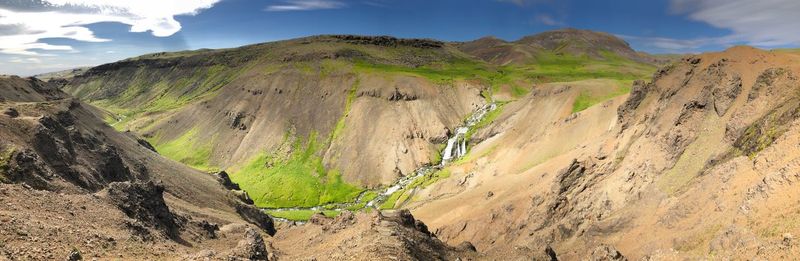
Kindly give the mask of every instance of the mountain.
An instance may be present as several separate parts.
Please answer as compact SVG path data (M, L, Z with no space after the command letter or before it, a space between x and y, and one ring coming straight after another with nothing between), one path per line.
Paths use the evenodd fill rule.
M225 170L263 207L307 207L353 201L367 191L375 191L413 173L424 166L438 164L446 141L467 116L493 99L509 101L523 97L536 83L600 77L611 79L606 95L621 94L628 82L645 77L655 66L618 57L611 63L599 60L597 65L578 65L549 71L523 67L498 67L459 50L458 44L425 39L339 35L325 35L219 50L204 50L146 55L96 67L74 78L64 87L65 91L108 112L104 117L117 129L132 131L151 142L160 154L201 170ZM562 56L551 59L550 67L577 58L591 64L595 59Z
M560 29L523 37L517 41L509 42L493 37L486 37L473 41L461 43L457 45L460 50L488 62L501 65L512 64L522 65L533 64L550 59L554 56L569 56L597 61L610 61L622 59L649 64L662 64L667 63L671 60L634 51L627 42L613 35L607 33L576 29Z
M98 111L60 91L60 85L41 81L37 78L0 77L0 138L0 204L0 228L7 233L0 234L0 258L12 260L107 258L111 259L268 260L275 260L276 254L289 259L306 259L321 255L368 259L390 256L423 259L453 259L457 257L475 257L480 255L469 247L451 247L432 236L423 223L417 220L407 211L378 212L355 214L347 212L334 220L321 216L312 217L314 224L302 228L304 233L287 226L281 238L273 238L275 231L272 218L248 203L249 198L224 174L209 175L162 157L146 142L129 133L118 132L97 118ZM325 244L307 245L313 252L283 246L309 241L311 235ZM356 244L363 247L344 250L330 247ZM353 240L342 235L361 235L364 239Z
M493 122L473 135L473 139L480 140L463 160L446 168L448 179L407 193L414 200L402 206L427 223L444 242L469 241L489 255L534 251L551 246L560 259L583 259L599 253L619 253L631 259L691 259L701 257L759 259L782 259L798 255L791 238L799 232L792 223L797 217L795 170L798 158L796 143L800 133L797 127L799 97L797 90L800 55L795 52L765 51L749 47L735 47L722 52L690 56L658 70L650 80L635 82L630 94L610 99L577 113L572 112L573 100L587 82L554 83L538 86L529 96L505 106Z
M0 109L3 113L0 118L0 191L3 208L0 212L3 230L0 256L13 259L46 259L65 258L71 254L120 258L148 259L194 252L193 246L221 251L234 248L239 239L245 239L245 230L252 230L259 239L261 234L274 233L272 219L234 196L234 192L225 189L216 178L161 157L148 148L149 144L128 134L115 131L96 116L97 110L60 91L61 86L36 79L13 77L0 78ZM220 240L220 227L237 226L237 230L223 233L234 240Z
M60 79L67 80L77 75L80 75L86 72L86 71L92 67L81 67L59 71L40 74L32 76L43 81L48 81L54 79Z
M797 173L800 107L800 52L792 50L767 51L741 45L719 52L660 59L632 50L624 41L604 33L567 29L526 37L512 43L489 37L463 43L378 36L325 35L226 49L151 54L95 67L69 79L38 80L15 77L0 78L0 195L6 209L0 210L2 231L0 254L22 259L52 259L77 253L102 258L183 259L248 259L555 260L789 259L800 254L793 239L798 234Z

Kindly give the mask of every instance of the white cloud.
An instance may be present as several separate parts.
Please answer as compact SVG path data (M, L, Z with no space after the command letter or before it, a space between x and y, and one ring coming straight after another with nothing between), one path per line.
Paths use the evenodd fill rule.
M712 38L681 39L677 39L662 37L646 37L626 35L617 34L616 36L621 38L629 42L635 43L639 46L647 47L650 50L655 50L659 52L674 53L694 53L703 48L711 46L728 46L732 45L731 40L726 37Z
M716 37L703 37L687 39L679 39L659 37L647 37L624 35L617 35L624 39L657 52L668 52L695 53L702 50L715 49L743 44L766 48L770 48L795 45L800 45L800 5L800 1L794 0L761 0L757 1L745 0L671 0L670 13L677 15L685 15L691 20L708 24L717 28L727 30L727 34Z
M561 21L557 20L551 16L547 14L540 14L535 16L535 20L540 23L549 26L562 26L565 24Z
M4 34L0 34L0 53L24 55L42 55L34 50L59 51L75 51L71 46L46 44L39 40L49 38L63 38L88 42L103 42L111 40L96 37L85 25L102 22L116 22L132 26L130 32L151 32L154 36L163 37L169 36L181 30L181 24L173 18L177 15L193 15L200 11L211 7L220 0L139 0L135 1L101 0L49 0L33 1L29 2L19 1L26 6L21 11L9 7L10 3L0 6L0 26L15 28ZM39 7L31 10L31 6Z
M37 64L42 63L41 59L33 57L25 58L14 57L10 59L9 62L16 63L25 63L32 64L30 63Z
M672 0L671 8L674 13L681 14L687 14L690 19L707 23L718 28L730 30L731 34L718 39L730 43L743 43L765 47L800 44L800 1L794 0L761 0L757 1L749 0Z
M269 6L264 10L273 12L282 11L304 11L308 10L331 9L335 9L342 8L346 6L346 4L342 2L331 0L285 0L283 4L273 5Z

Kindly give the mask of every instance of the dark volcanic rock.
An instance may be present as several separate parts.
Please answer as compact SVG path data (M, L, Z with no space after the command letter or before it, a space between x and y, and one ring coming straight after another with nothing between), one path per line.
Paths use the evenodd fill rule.
M155 152L157 152L154 146L147 141L147 140L140 138L136 138L138 144L139 144L149 150Z
M69 111L63 111L53 115L43 116L32 131L30 142L33 148L22 150L14 154L8 165L8 176L13 183L25 183L37 189L56 190L66 188L54 180L59 178L80 188L94 192L101 190L110 182L135 180L138 176L131 172L117 148L101 141L90 133L83 133L75 123L75 119Z
M245 238L239 241L235 249L233 249L231 259L241 258L245 260L268 260L268 254L265 243L263 238L256 229L248 228L245 233Z
M214 174L218 180L226 189L233 190L241 190L241 189L237 183L232 182L227 172L223 171L220 171Z
M634 112L645 98L650 86L641 80L637 80L633 83L630 95L623 105L620 106L617 111L618 113L618 122L623 124L623 126L627 125Z
M205 232L205 236L208 238L213 239L218 238L217 233L220 229L218 224L207 222L209 221L203 220L199 222L195 222L196 227L197 226Z
M556 253L552 247L551 246L547 246L544 251L547 256L548 256L551 261L558 261L558 258Z
M142 183L136 182L117 182L109 184L107 192L108 198L112 203L118 206L126 215L143 223L148 226L153 227L162 231L172 238L177 238L180 226L175 215L170 211L163 198L164 187L151 181Z
M425 224L421 221L415 219L409 210L403 209L404 210L382 212L383 216L383 219L390 221L395 222L402 225L406 227L412 228L427 235L432 235Z
M12 108L8 108L2 113L12 118L15 118L19 116L19 112L16 109Z
M78 261L83 260L81 253L77 249L73 249L69 254L67 258L68 261Z
M462 251L477 252L477 248L470 242L468 241L464 241L456 247L458 250Z
M393 47L400 46L406 46L418 48L441 48L444 46L444 42L428 39L401 39L389 36L370 36L348 35L333 35L330 37L349 43L363 45L373 45Z
M256 225L272 237L276 232L272 218L270 216L254 206L242 204L237 204L236 209L237 213L245 220Z
M389 101L411 101L416 100L418 99L417 95L412 93L402 92L399 89L395 88L395 90L388 98Z

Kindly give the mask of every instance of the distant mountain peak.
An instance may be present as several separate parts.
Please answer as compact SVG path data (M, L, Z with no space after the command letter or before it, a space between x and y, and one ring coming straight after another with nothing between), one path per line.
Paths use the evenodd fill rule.
M461 44L460 49L465 52L490 62L502 64L509 63L522 63L542 52L550 52L561 55L565 54L579 56L586 56L597 59L606 59L608 54L612 54L632 60L645 63L657 63L656 59L645 54L634 51L627 42L612 34L581 29L565 28L523 37L513 42L508 42L492 37L485 37Z

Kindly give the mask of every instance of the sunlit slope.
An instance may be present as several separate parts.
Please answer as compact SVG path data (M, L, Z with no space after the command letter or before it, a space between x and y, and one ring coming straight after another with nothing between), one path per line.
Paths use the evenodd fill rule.
M72 80L65 91L110 112L106 121L117 129L133 131L149 140L161 154L202 170L228 170L261 206L306 206L332 202L350 201L364 189L388 184L424 165L439 162L441 145L456 126L474 110L493 99L503 101L519 100L541 83L602 78L614 83L598 97L581 98L592 103L626 92L630 81L644 77L654 66L610 53L599 56L550 54L533 63L521 65L499 65L482 60L457 48L459 44L427 40L350 36L319 36L220 50L205 50L151 54L97 67Z
M748 47L735 47L723 52L692 56L660 69L650 80L634 84L630 95L607 100L574 114L570 98L581 92L595 90L576 83L550 83L522 100L506 105L494 122L472 136L484 141L474 147L467 158L447 168L448 178L415 192L405 206L439 232L438 236L448 242L470 241L489 252L503 253L528 248L534 250L551 245L561 259L578 259L587 256L599 245L612 245L630 259L653 257L657 259L742 258L781 259L797 255L797 249L785 247L786 238L797 233L797 185L794 176L798 160L797 146L800 104L797 90L798 54L776 51L770 52ZM748 244L726 244L731 240L747 240ZM756 249L774 249L768 252L760 252Z

